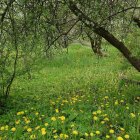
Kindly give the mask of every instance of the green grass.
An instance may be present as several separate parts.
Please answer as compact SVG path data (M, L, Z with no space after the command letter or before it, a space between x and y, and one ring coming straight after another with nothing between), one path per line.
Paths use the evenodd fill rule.
M9 140L26 140L30 139L45 140L61 139L76 140L84 139L91 140L105 140L108 134L111 140L123 140L119 137L125 138L128 134L131 140L139 140L140 136L139 134L140 124L139 113L140 87L136 85L127 85L122 83L119 76L123 65L122 57L116 50L109 46L107 47L109 55L108 57L100 58L94 55L90 48L77 45L71 45L68 54L64 53L54 56L54 58L48 60L47 58L41 59L36 62L32 69L32 79L28 81L27 74L16 78L12 87L11 94L4 114L0 116L0 139ZM133 68L125 71L126 75L131 78L135 78L139 80L140 76ZM97 134L99 130L100 134Z

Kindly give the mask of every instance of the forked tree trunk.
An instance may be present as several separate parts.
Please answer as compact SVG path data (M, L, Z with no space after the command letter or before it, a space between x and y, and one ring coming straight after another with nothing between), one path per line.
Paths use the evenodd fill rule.
M122 43L124 42L119 41L116 37L104 28L100 26L94 21L92 20L79 9L78 8L72 0L69 0L68 6L73 13L77 16L79 20L85 24L85 26L86 26L92 30L94 32L102 37L106 40L121 52L126 59L127 59L132 66L140 72L140 58L135 56L133 56L132 52Z

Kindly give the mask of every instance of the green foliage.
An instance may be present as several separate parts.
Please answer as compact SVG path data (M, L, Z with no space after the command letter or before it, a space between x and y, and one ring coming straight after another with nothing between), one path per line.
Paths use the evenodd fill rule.
M111 140L116 140L119 136L123 138L129 135L130 139L134 139L139 140L139 102L138 104L140 87L133 85L122 85L121 92L118 91L120 80L120 69L122 65L120 56L118 58L118 52L108 46L108 51L111 52L110 56L100 59L93 55L90 48L78 45L71 45L69 49L69 54L64 53L60 55L55 55L54 59L43 59L36 61L36 62L32 69L32 80L27 80L26 75L18 76L12 87L12 93L7 105L7 109L4 114L0 116L0 137L5 140L8 139L33 139L35 138L39 140L54 139L66 139L70 140L87 139L95 140L106 139L106 135L109 135ZM127 70L125 75L139 78L139 74L133 70ZM114 130L114 134L113 132L109 130Z

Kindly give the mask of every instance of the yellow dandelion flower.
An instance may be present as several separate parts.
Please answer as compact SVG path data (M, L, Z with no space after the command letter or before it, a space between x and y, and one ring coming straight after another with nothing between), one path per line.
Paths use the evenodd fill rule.
M129 110L129 107L127 105L126 109Z
M37 116L40 114L37 112L34 114Z
M58 137L58 135L54 135L54 139L57 139Z
M27 128L27 132L31 132L32 130L32 128Z
M94 132L98 135L100 135L100 131L98 131Z
M96 115L97 115L97 112L94 112L91 114Z
M119 101L122 103L124 103L124 100Z
M103 98L107 99L110 97L106 96Z
M112 130L111 128L109 131L110 134L113 134L114 132L113 128Z
M125 131L125 129L124 128L120 128L121 131Z
M36 139L36 135L32 134L31 136L30 134L30 139Z
M61 138L63 138L63 134L61 132L60 137Z
M40 126L38 126L34 128L36 129L34 130L38 130L40 127Z
M51 117L52 122L53 121L56 121L56 117Z
M28 124L32 121L29 120L25 120L25 123Z
M39 119L38 117L38 120L42 120L41 116Z
M49 124L47 123L45 123L46 128Z
M119 136L118 138L117 136L117 140L125 140L123 138Z
M9 126L7 124L5 127L5 130L8 130Z
M101 114L103 112L101 110L97 110L97 114Z
M20 124L20 120L16 120L15 122L16 124Z
M41 131L46 131L46 128L41 128Z
M46 135L47 131L46 133L46 130L42 131L41 132L42 135Z
M53 130L53 133L56 133L57 131L58 130Z
M58 118L62 121L65 121L65 116L62 116Z
M71 133L74 135L78 135L78 131L75 130Z
M92 137L95 135L91 132L90 135Z
M74 127L76 125L72 124L71 123L70 127Z
M67 139L69 136L66 134L64 134L64 139Z
M57 109L54 110L56 111L54 112L59 113L59 110Z
M3 125L0 129L1 131L5 130L5 127Z
M105 117L107 118L104 118L104 121L109 121L109 118Z
M137 116L133 113L130 113L131 118L135 118Z
M85 133L85 136L88 137L90 135L87 133Z
M108 135L106 135L106 138L109 139L111 137Z
M115 102L115 105L118 105L119 103L117 99Z
M14 127L10 129L12 130L10 131L15 132L16 130L16 128Z
M124 137L127 139L131 138L130 137L127 133Z
M101 121L101 124L104 124L105 122L106 121Z
M22 112L17 112L17 115L23 115L24 113L24 111L20 111Z
M99 118L95 116L94 115L93 120L97 121L98 119Z

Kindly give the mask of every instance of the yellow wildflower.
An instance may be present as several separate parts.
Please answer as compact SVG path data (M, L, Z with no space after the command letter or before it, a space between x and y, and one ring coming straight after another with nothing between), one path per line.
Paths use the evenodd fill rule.
M32 128L27 128L27 132L31 132L32 130Z
M45 131L41 131L42 135L45 135L46 133L46 129Z
M121 131L125 131L125 129L124 128L120 128Z
M5 130L8 130L9 126L7 124L5 127Z
M54 135L54 139L57 139L58 137L58 135Z
M78 135L78 131L75 130L71 133L74 135Z
M93 115L97 115L97 113L95 112L92 113Z
M88 137L90 135L87 133L85 133L85 136Z
M37 116L40 114L37 112L34 114Z
M131 118L135 118L137 116L133 113L130 113Z
M105 117L107 118L104 118L104 121L109 121L109 118Z
M98 135L100 135L100 131L98 131L94 132Z
M14 127L10 129L12 130L10 131L15 132L16 130L16 128Z
M106 135L106 138L109 139L111 137L108 135Z
M36 129L34 130L38 130L40 127L40 126L38 126L34 128Z
M53 133L56 133L57 131L58 130L53 130Z
M127 105L126 109L129 110L129 107Z
M43 136L44 135L46 134L46 128L41 128L41 132Z
M119 136L118 138L117 136L117 140L125 140L123 138Z
M76 125L72 124L71 123L70 127L74 127Z
M5 127L3 125L0 129L1 131L5 130Z
M36 135L32 134L30 137L30 139L36 139Z
M119 104L117 99L115 102L115 105L118 105Z
M110 134L113 134L114 132L113 128L112 130L111 128L109 131Z
M45 123L45 126L48 126L48 123Z
M16 120L15 123L18 124L20 123L20 120Z
M57 109L54 110L56 111L54 112L59 113L59 110Z
M101 121L101 124L104 124L105 122L106 121Z
M23 115L24 113L24 111L20 111L22 112L17 112L17 115Z
M64 134L64 139L67 139L69 136L66 134Z
M97 121L98 119L99 118L95 116L94 115L93 120Z
M91 132L90 135L92 137L95 135Z
M41 128L41 131L45 131L47 129L45 128Z
M124 137L127 139L129 139L129 135L127 133Z
M62 121L65 121L65 116L62 116L58 118Z
M52 122L53 121L56 121L56 117L51 117Z
M101 110L97 110L97 114L101 114Z

